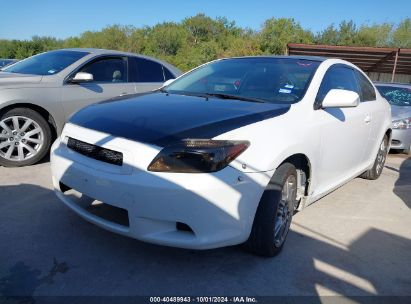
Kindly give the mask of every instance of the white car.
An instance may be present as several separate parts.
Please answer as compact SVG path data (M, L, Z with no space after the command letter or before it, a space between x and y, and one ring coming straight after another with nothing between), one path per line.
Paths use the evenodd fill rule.
M113 232L156 244L195 249L207 249L244 243L249 250L260 255L272 256L280 252L286 238L294 211L301 209L359 175L369 179L377 179L383 168L391 134L391 117L389 104L376 90L366 75L355 66L343 60L312 57L246 57L216 60L201 66L183 75L158 91L127 98L121 98L90 106L73 115L52 148L51 158L53 181L57 196L70 208L86 220Z

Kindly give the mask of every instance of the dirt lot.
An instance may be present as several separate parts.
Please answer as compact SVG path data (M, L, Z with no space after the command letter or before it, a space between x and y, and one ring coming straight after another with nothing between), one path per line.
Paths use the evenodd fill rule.
M263 258L250 255L235 247L204 251L194 251L163 247L147 244L105 231L83 220L59 202L51 189L49 162L45 162L36 166L10 169L0 167L0 296L17 295L26 296L28 300L44 295L220 295L349 295L411 295L411 158L397 154L391 154L381 177L376 181L368 181L357 178L296 215L284 251L274 259Z

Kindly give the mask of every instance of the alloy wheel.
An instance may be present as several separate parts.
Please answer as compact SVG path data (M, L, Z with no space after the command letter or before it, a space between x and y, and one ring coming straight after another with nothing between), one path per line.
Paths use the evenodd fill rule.
M376 173L379 174L381 172L385 162L385 160L387 153L387 144L385 138L384 138L380 145L380 147L377 156Z
M38 154L44 144L44 132L38 123L32 119L22 116L13 116L5 118L0 121L0 157L10 161L23 161L31 158Z
M294 211L295 204L295 200L297 189L297 183L295 175L290 175L285 182L282 189L281 198L278 205L277 212L275 219L274 232L274 242L276 247L280 247L284 241L286 237L291 223L291 219Z

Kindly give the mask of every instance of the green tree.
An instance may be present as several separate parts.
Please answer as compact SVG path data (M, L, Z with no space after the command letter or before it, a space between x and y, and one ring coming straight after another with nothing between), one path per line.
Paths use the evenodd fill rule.
M313 34L309 31L302 28L301 25L291 18L280 18L278 19L272 18L265 21L263 28L261 31L260 38L261 49L264 53L275 54L285 54L287 43L312 43L314 40Z
M116 50L127 50L128 46L128 38L131 33L133 29L128 26L113 25L103 29L100 31L87 31L80 35L79 40L81 47L96 48L102 48Z
M0 58L16 58L16 54L17 42L16 40L11 40L1 39L0 42Z
M338 43L339 35L339 31L334 26L334 24L332 24L329 26L324 30L318 34L317 33L316 40L315 38L316 43L322 44L333 45L337 45Z
M216 35L218 31L218 22L209 17L204 14L197 14L196 16L187 18L183 20L182 24L188 31L191 37L193 43L198 43L212 40Z
M146 27L135 29L131 32L129 37L128 38L128 51L140 54L148 53L147 49L148 47L149 35L151 28L146 26Z
M148 35L148 41L149 49L150 53L168 56L172 56L176 55L179 50L185 43L188 37L188 32L181 26L174 23L162 23L164 24L159 24L153 27Z
M353 21L344 21L340 23L339 27L338 36L338 40L337 44L340 45L356 45L358 42L358 33L356 27L356 26Z
M170 62L178 67L184 71L186 71L204 63L218 58L218 49L219 51L218 44L214 41L207 42L201 42L196 45L196 47L191 47L187 45L177 53L177 54L174 58L170 58Z
M375 24L371 26L364 25L359 28L358 33L358 45L365 46L380 47L384 47L392 45L392 37L393 25L389 23L384 23L379 25Z
M409 18L404 19L406 20L401 21L393 33L393 45L396 47L411 48L411 19Z
M311 43L337 45L380 46L404 47L411 48L411 19L407 18L395 25L387 23L357 26L353 21L343 21L337 26L332 24L320 32L314 35L311 31L305 29L292 18L272 18L265 21L260 31L255 31L237 26L235 22L223 17L211 18L203 14L197 14L178 23L166 22L155 25L138 28L131 26L114 25L108 26L99 31L87 31L79 35L62 40L51 37L41 37L35 36L28 40L14 40L0 39L0 58L23 58L53 49L79 47L101 48L126 51L143 54L163 59L175 65L184 71L208 61L218 58L224 57L269 54L283 54L288 43Z

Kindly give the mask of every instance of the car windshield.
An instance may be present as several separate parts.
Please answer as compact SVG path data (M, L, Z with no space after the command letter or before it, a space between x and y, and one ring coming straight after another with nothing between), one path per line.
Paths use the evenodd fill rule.
M377 86L377 88L382 95L387 99L390 104L398 106L411 106L411 88L400 87L388 86Z
M57 73L64 69L75 62L88 54L87 52L60 50L56 51L52 51L33 56L3 69L4 72L15 73L38 75L52 75Z
M320 63L317 61L292 58L253 57L251 58L240 58L226 59L215 61L200 67L185 75L173 82L162 90L172 94L199 95L228 99L234 99L275 103L284 103L288 104L295 103L302 99L313 75Z
M14 59L0 59L0 68L4 67L15 61Z

